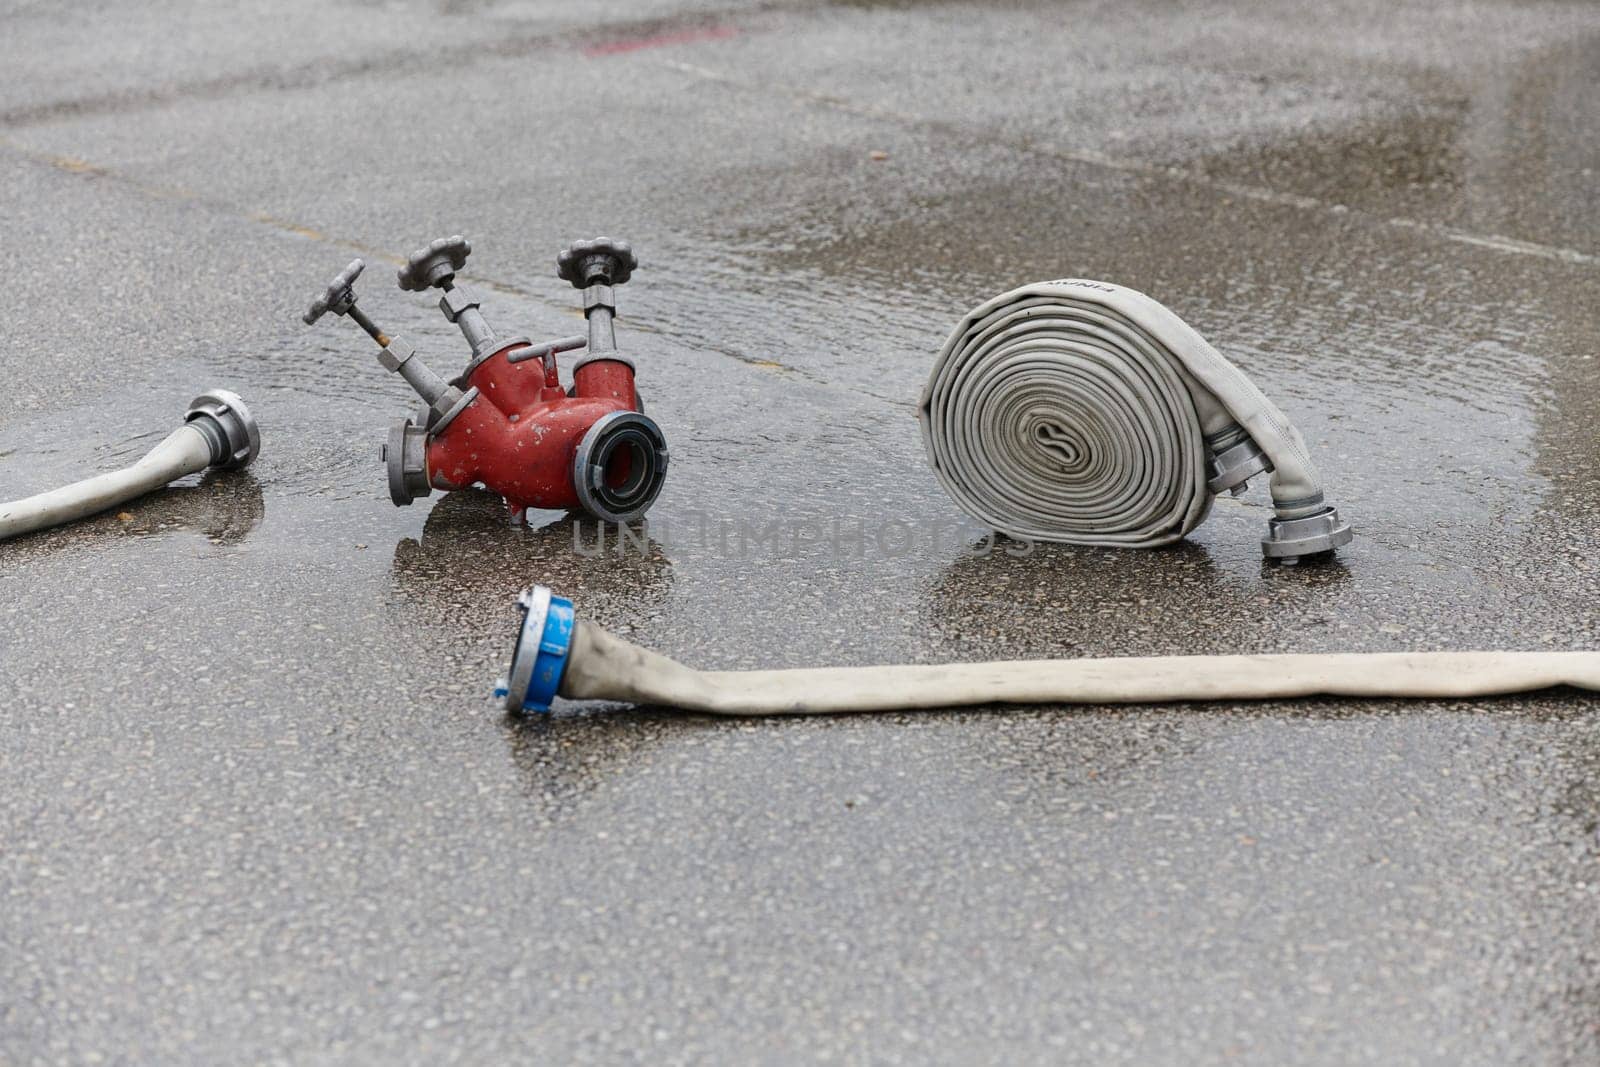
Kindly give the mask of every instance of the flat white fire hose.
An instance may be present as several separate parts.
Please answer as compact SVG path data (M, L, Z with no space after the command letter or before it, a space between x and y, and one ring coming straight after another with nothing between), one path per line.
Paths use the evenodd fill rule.
M922 395L919 411L925 447L939 480L958 505L981 522L1018 539L1146 549L1178 540L1203 522L1218 491L1242 492L1249 477L1269 470L1275 514L1262 550L1271 558L1324 554L1351 540L1351 531L1330 505L1301 435L1282 412L1240 371L1173 312L1141 292L1098 281L1070 279L1029 284L996 297L968 312L945 342Z
M1147 657L1004 661L977 663L721 672L696 671L576 619L570 602L537 585L518 599L524 616L510 670L495 691L510 712L547 711L555 695L577 700L607 700L735 716L885 711L1004 703L1090 704L1269 699L1324 695L1395 698L1460 698L1514 693L1565 685L1600 692L1600 652L1465 652Z
M214 390L193 400L182 424L133 465L26 498L0 504L0 540L81 519L157 489L177 479L213 466L232 470L248 464L259 453L259 433L253 418L238 396L223 390Z

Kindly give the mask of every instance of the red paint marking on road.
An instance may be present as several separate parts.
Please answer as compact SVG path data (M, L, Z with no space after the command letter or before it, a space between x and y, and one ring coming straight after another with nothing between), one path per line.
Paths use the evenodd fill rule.
M732 26L714 26L706 29L683 31L646 37L618 40L585 48L582 53L588 57L599 57L627 53L652 48L672 45L725 39L735 36L738 31Z

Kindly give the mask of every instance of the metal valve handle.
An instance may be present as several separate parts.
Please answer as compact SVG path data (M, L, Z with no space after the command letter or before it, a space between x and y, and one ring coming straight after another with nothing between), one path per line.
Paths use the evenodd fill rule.
M347 314L356 301L353 285L364 270L365 263L358 257L333 278L322 294L315 299L303 317L305 324L312 325L328 311L340 316Z
M512 364L537 359L548 361L555 354L584 348L589 342L585 336L571 336L512 350L505 357L507 363Z
M412 252L405 266L397 272L398 285L402 290L420 292L432 287L448 289L452 286L455 273L462 269L471 251L470 243L461 234L432 241L428 246Z
M627 282L638 265L636 257L628 242L601 237L594 239L575 242L557 256L558 276L580 290L595 285L620 285Z

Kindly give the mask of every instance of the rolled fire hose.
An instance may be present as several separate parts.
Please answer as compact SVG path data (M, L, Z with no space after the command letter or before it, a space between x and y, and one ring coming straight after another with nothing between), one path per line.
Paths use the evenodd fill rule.
M980 663L742 671L697 671L576 619L572 602L536 585L517 600L524 615L510 669L495 690L511 713L548 711L554 698L615 701L734 716L884 711L1003 703L1089 704L1268 699L1323 695L1398 698L1457 698L1505 694L1565 685L1600 692L1600 652L1448 652L1349 654L1183 656L1001 661Z
M15 501L0 503L0 540L84 518L162 487L179 478L208 468L239 469L254 460L260 449L258 426L243 402L235 393L215 389L196 398L190 405L183 424L131 466Z
M918 408L925 447L940 482L959 506L979 521L1018 539L1100 546L1147 548L1177 541L1202 523L1217 492L1242 493L1253 475L1270 471L1274 514L1262 545L1265 556L1282 559L1326 554L1351 540L1351 529L1329 504L1300 432L1252 382L1173 312L1141 292L1098 281L1071 279L1025 285L981 304L958 323L937 358Z

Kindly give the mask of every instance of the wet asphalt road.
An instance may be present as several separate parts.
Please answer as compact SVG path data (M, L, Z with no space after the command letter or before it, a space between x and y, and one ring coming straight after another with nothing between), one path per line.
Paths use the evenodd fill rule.
M1600 1047L1600 703L1571 693L1480 702L1022 709L750 723L570 704L546 722L509 721L486 696L510 646L513 594L532 579L573 595L583 616L698 666L717 667L1039 656L1259 651L1597 647L1600 289L1600 11L1585 3L1117 3L523 2L182 4L15 3L0 13L0 223L9 292L0 314L0 497L22 495L141 455L203 386L236 388L261 420L264 454L246 473L199 477L114 514L0 547L0 1062L1595 1063ZM1248 370L1302 428L1358 542L1328 567L1264 568L1265 487L1226 503L1181 547L1141 554L1059 548L986 559L923 463L912 406L934 351L961 311L1014 283L1064 275L1103 277L1155 294ZM385 283L392 255L456 230L475 241L469 271L500 330L555 337L582 323L552 257L569 240L604 232L632 239L644 266L619 294L621 329L675 455L645 556L586 558L560 515L514 530L484 493L390 505L376 446L412 400L347 322L301 327L303 304L354 253L370 259L362 306L452 370L464 346L429 303ZM722 523L846 530L842 545L718 545ZM872 537L887 516L943 533L902 550Z

